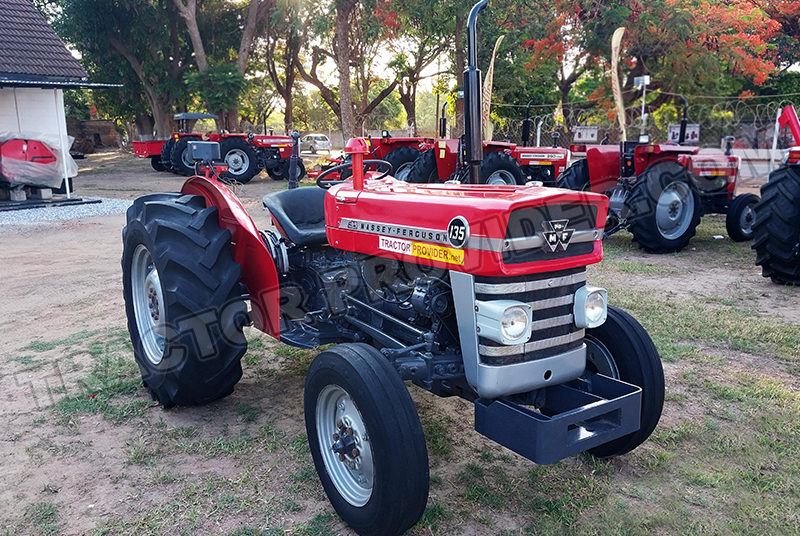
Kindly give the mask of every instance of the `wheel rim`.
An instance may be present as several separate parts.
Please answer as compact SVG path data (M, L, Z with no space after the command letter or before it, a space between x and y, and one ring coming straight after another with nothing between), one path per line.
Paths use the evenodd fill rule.
M154 365L160 364L163 358L166 330L163 292L161 287L159 275L151 255L145 246L140 244L134 252L131 269L131 276L133 305L137 328L146 358Z
M620 379L618 367L611 353L605 345L597 339L588 335L584 338L587 348L587 361L586 368L587 372L604 375L616 379Z
M672 240L681 237L688 229L693 219L695 206L694 197L690 188L685 182L672 182L661 192L656 209L656 222L660 233L664 238Z
M328 385L319 393L316 409L316 427L320 450L327 473L339 493L347 502L356 507L362 507L368 502L372 494L374 479L374 462L369 439L362 417L351 397L345 390L336 385Z
M513 176L510 172L503 170L498 170L489 175L486 184L493 185L512 185L517 184Z
M181 159L184 165L189 168L193 169L194 167L195 162L190 158L190 150L188 146L187 144L187 146L184 150L181 156Z
M399 166L395 173L395 178L401 181L408 181L409 176L413 162L409 162Z
M241 175L245 173L249 167L250 162L247 154L242 149L233 149L226 154L225 159L226 165L227 163L229 173L233 175Z
M754 205L752 204L746 206L742 212L739 220L740 228L743 234L748 237L752 235L753 231L752 227L755 220L755 216Z

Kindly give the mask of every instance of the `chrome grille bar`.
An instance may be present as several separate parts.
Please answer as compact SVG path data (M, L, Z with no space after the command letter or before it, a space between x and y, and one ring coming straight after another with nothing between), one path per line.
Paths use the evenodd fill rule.
M512 346L495 346L479 345L479 353L484 356L491 357L502 357L521 354L541 350L552 347L571 343L583 339L585 330L581 329L567 335L552 338L529 342L524 344Z
M528 292L548 289L563 286L570 285L586 281L586 272L582 271L571 275L539 280L510 283L491 284L489 283L475 283L475 292L478 294L504 294Z

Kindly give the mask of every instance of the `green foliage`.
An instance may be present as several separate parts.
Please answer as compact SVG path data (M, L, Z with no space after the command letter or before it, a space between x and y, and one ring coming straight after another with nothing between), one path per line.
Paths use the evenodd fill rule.
M66 116L80 120L85 121L90 119L90 113L89 102L90 96L88 90L84 89L78 89L74 90L64 90L64 101Z
M250 84L234 64L211 65L204 71L187 73L185 78L189 88L201 98L207 105L207 109L211 111L228 110L237 107L241 96Z

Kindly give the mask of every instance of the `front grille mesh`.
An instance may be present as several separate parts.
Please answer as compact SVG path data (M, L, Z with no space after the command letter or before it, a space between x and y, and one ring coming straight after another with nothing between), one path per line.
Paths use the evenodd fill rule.
M583 343L584 330L574 326L573 309L574 293L586 284L585 266L573 269L564 271L513 277L497 278L475 277L475 294L477 300L486 301L505 299L528 303L533 308L533 321L531 338L527 343L515 346L507 346L479 336L479 351L481 362L488 365L504 365L532 361L554 356L580 347Z

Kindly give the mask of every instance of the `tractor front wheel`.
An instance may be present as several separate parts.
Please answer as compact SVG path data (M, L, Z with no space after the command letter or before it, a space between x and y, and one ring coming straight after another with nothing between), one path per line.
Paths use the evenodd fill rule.
M397 179L403 181L408 181L412 165L420 155L420 151L413 147L404 146L392 150L382 159L392 164L393 176Z
M267 173L270 178L276 181L284 180L288 178L288 172L289 164L288 160L283 159L275 166L271 168L267 168Z
M152 168L156 171L161 172L165 171L166 167L162 164L160 155L155 155L157 156L151 156L150 159Z
M322 352L313 361L307 374L304 395L304 409L307 434L314 463L325 492L338 515L359 534L374 536L395 536L401 534L417 523L425 509L429 487L429 466L424 435L413 401L397 372L380 352L365 344L341 344Z
M244 184L248 183L259 171L258 163L256 154L251 145L243 139L235 137L226 137L220 144L220 150L221 156L228 166L228 170L222 177Z
M590 178L586 159L582 159L577 161L567 168L557 179L557 187L562 188L580 191L590 191Z
M436 183L440 182L437 166L435 149L429 149L418 156L412 164L405 180L411 183Z
M523 171L514 158L504 152L496 151L484 154L480 167L480 179L482 184L499 185L523 185L526 181Z
M137 199L127 213L127 224L123 230L123 291L128 324L135 358L141 372L144 385L162 406L203 404L229 395L242 375L241 358L248 347L242 329L248 321L246 308L239 286L241 267L234 261L230 246L231 234L219 227L217 207L206 207L203 197L177 194L156 194Z
M743 242L752 240L753 236L753 226L755 219L755 213L754 208L760 198L754 194L742 194L734 198L728 208L726 215L726 229L729 236L734 242Z
M662 254L676 252L684 248L695 234L696 228L700 221L700 205L698 197L693 188L689 172L686 168L675 162L662 162L647 168L638 178L625 202L626 206L630 212L629 220L629 229L640 248L650 253Z
M761 200L755 206L755 220L753 226L753 242L752 247L756 252L755 264L762 267L762 276L771 278L774 283L800 285L800 166L792 166L784 165L771 173L768 182L761 187Z
M620 309L609 305L607 321L599 327L587 330L585 340L587 347L587 374L602 374L637 386L642 389L642 404L639 430L628 435L591 449L589 452L598 457L606 457L619 455L629 452L645 441L656 427L662 411L665 393L665 383L663 370L659 355L651 339L644 328L631 316Z

